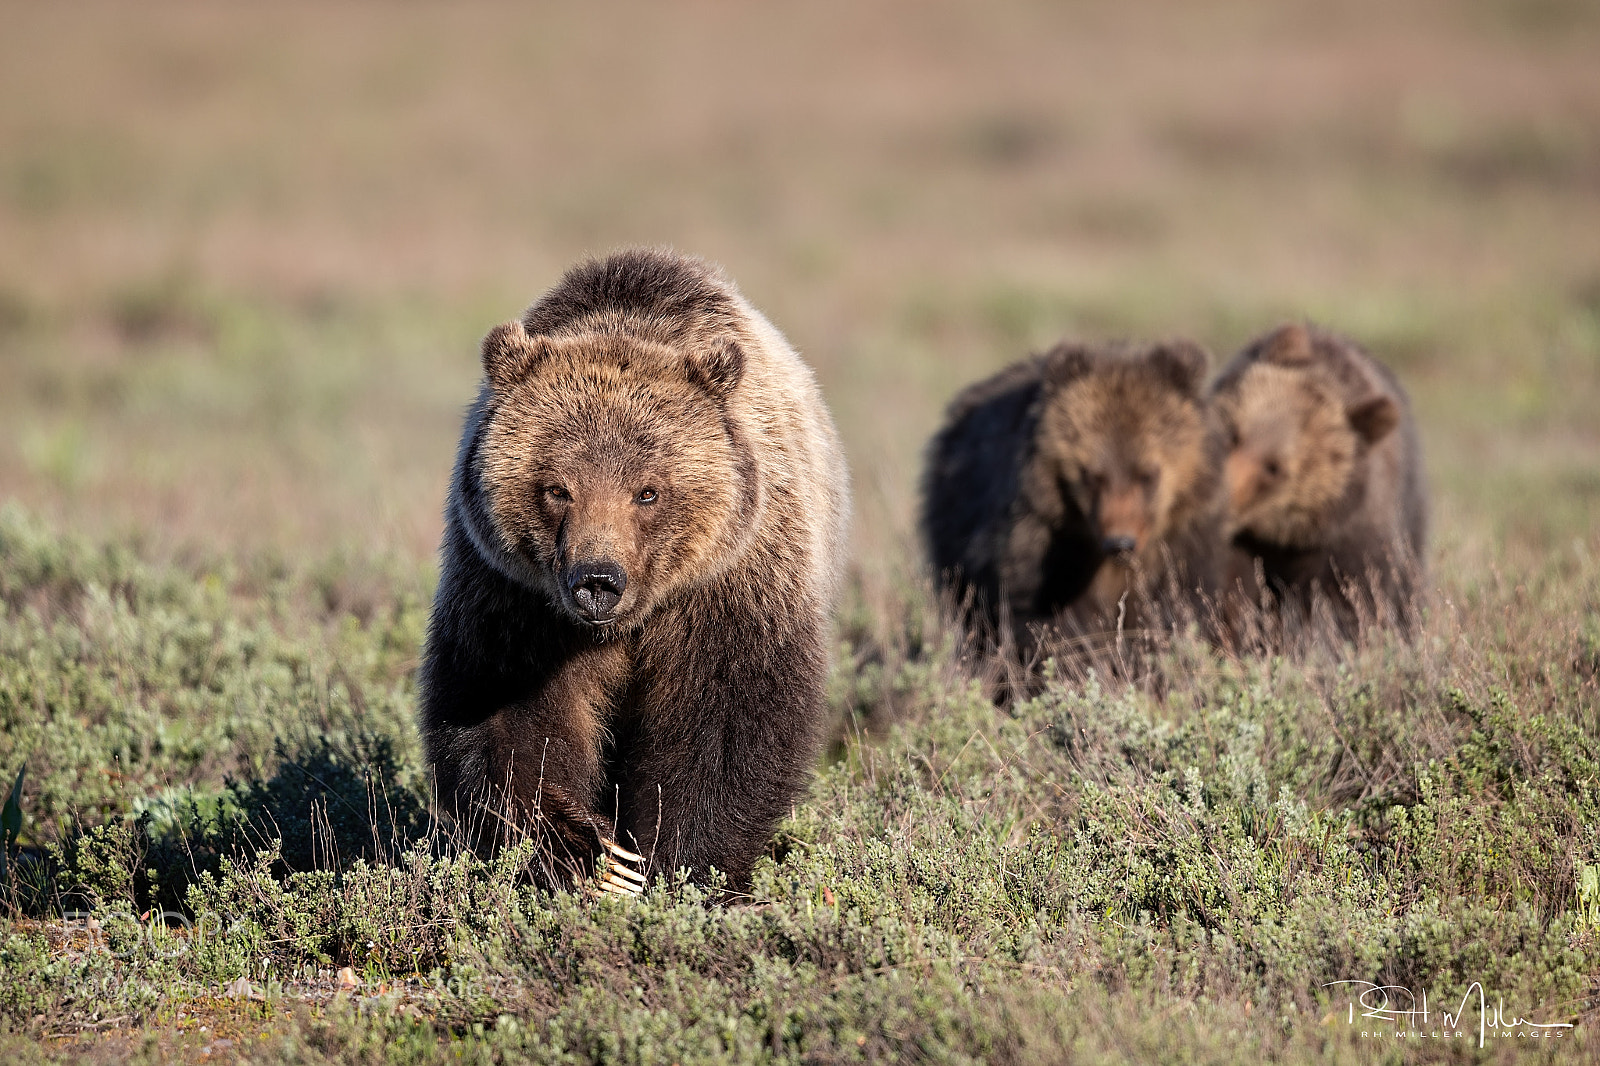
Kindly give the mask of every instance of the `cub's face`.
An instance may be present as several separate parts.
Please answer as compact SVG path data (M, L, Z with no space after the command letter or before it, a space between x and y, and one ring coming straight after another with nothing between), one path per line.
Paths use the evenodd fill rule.
M637 626L663 595L711 568L707 557L733 517L743 491L740 456L725 425L719 397L738 377L737 350L714 353L709 363L634 339L604 336L528 339L514 323L491 358L492 333L484 351L493 400L481 436L481 483L503 550L519 555L522 572L532 571L553 603L579 623L601 630Z
M1392 400L1379 396L1347 407L1335 382L1314 366L1282 366L1269 362L1251 364L1233 388L1217 397L1217 409L1228 433L1229 450L1224 469L1228 503L1228 531L1231 536L1247 535L1270 543L1307 547L1315 545L1334 512L1349 493L1361 454L1392 431L1400 416Z
M1050 392L1042 416L1038 455L1061 495L1087 519L1101 549L1113 564L1150 563L1158 546L1209 499L1215 480L1215 435L1197 391L1205 366L1205 353L1191 346L1157 348L1142 358L1102 359L1086 367L1070 367Z

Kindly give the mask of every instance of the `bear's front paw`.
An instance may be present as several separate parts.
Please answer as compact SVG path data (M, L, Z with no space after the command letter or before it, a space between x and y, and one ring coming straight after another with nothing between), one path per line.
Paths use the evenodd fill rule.
M612 841L602 838L602 844L608 854L603 854L598 867L601 877L601 892L628 897L636 897L642 894L646 878L630 864L641 864L644 860L641 856L625 849Z

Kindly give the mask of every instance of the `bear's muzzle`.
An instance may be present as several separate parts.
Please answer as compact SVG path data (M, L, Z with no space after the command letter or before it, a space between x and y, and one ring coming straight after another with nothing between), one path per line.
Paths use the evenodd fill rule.
M622 568L611 560L579 562L568 569L565 580L571 603L578 614L587 622L594 625L608 624L614 620L616 608L627 586L627 577Z

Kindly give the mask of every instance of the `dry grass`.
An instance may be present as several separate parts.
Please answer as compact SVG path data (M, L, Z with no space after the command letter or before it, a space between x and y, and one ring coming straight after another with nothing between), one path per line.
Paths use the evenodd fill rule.
M1062 333L1196 334L1223 354L1281 315L1313 314L1357 335L1398 364L1419 398L1439 497L1441 544L1478 568L1503 536L1543 552L1592 530L1597 512L1595 316L1600 306L1600 92L1591 73L1600 22L1585 4L1282 5L809 4L800 7L630 4L531 12L519 6L13 5L0 46L0 491L88 526L136 527L162 543L215 542L300 555L338 549L428 557L460 409L472 389L476 338L538 294L576 256L630 242L665 242L721 260L818 367L856 465L861 556L873 570L905 561L919 447L955 387ZM1529 521L1500 497L1563 498Z

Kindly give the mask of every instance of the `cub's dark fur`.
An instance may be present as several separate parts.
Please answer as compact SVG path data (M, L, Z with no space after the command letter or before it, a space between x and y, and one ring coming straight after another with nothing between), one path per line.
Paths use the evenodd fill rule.
M546 882L563 886L593 869L605 837L645 856L645 873L687 868L698 878L716 866L737 889L809 775L823 715L830 609L840 581L848 516L847 475L832 424L809 369L723 275L704 262L657 250L631 250L574 267L524 317L493 330L483 344L485 383L466 420L447 505L441 574L420 674L421 724L442 804L484 840L526 830L545 842Z
M1025 648L1040 625L1073 633L1103 632L1118 625L1147 626L1171 621L1181 606L1202 609L1201 599L1218 585L1220 433L1200 393L1207 355L1192 343L1091 347L1066 343L969 387L950 404L945 424L930 443L922 488L921 532L935 572L979 629Z

